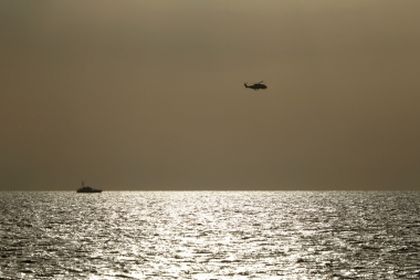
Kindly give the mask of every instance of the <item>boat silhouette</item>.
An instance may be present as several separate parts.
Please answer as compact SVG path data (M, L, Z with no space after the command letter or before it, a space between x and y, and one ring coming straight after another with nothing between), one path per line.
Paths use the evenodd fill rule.
M101 193L102 191L103 190L93 188L93 187L85 185L84 182L85 181L82 181L81 186L76 192L79 193Z

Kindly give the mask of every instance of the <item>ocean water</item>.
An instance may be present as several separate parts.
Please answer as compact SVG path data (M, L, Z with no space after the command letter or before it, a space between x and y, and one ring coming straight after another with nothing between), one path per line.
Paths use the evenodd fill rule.
M420 279L420 192L106 192L99 194L79 194L72 192L0 192L0 279L357 279Z

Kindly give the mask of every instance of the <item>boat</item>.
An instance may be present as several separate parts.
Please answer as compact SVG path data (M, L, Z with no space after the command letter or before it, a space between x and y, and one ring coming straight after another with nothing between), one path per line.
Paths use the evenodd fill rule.
M90 186L85 185L83 181L82 180L81 186L78 190L77 188L77 193L101 193L102 191L101 189L97 189Z

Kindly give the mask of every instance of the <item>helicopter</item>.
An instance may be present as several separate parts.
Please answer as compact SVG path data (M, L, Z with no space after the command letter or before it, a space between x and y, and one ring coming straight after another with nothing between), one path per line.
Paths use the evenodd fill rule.
M249 85L246 83L244 83L245 88L249 88L255 90L263 89L267 89L267 86L262 82L264 81L260 81L260 82Z

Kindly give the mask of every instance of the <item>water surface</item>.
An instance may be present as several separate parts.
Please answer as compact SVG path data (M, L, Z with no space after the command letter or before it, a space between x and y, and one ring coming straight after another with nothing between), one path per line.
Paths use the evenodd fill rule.
M0 279L357 279L420 279L420 192L106 192L99 194L77 194L73 192L0 192Z

